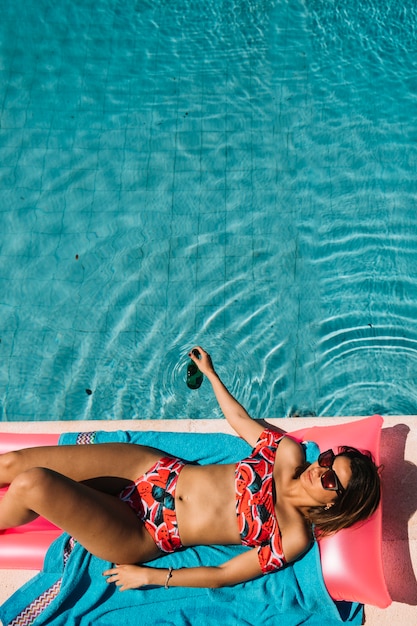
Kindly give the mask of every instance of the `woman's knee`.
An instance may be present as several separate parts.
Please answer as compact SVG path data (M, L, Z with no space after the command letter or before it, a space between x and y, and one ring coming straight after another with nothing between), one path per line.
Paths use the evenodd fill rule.
M26 502L32 502L38 499L42 499L46 495L50 496L54 478L54 473L50 470L40 467L35 467L22 472L10 483L9 491L15 496L21 498L21 501Z
M21 456L19 451L12 451L0 455L0 486L5 486L10 484L16 476L20 473L19 469L20 461L20 456Z

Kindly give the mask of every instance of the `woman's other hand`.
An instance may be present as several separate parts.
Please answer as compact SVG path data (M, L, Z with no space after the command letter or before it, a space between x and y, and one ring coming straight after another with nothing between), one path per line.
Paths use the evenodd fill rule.
M199 346L195 346L189 354L190 359L196 364L198 368L204 375L208 377L215 372L213 364L210 356L203 348Z
M103 575L107 578L106 582L109 584L114 584L122 591L139 588L150 584L148 573L148 568L136 565L116 565L115 567L104 572Z

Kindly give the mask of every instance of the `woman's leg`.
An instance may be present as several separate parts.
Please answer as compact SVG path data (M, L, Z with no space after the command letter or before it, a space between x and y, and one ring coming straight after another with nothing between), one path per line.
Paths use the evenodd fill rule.
M35 467L42 467L53 470L78 482L91 480L100 477L111 477L127 481L132 481L149 469L156 461L166 455L162 451L145 446L121 443L37 447L6 453L0 456L0 486L8 485L21 473Z
M0 530L32 521L37 515L41 515L69 533L92 554L114 563L126 563L145 562L161 555L152 538L130 507L116 497L106 494L74 481L50 469L33 468L19 474L12 482L6 494L0 503Z

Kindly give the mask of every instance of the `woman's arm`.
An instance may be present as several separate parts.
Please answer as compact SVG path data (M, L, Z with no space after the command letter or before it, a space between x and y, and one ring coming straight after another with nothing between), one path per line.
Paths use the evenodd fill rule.
M121 591L148 586L170 586L214 588L230 586L250 580L261 575L261 571L256 548L239 555L219 566L186 568L172 570L134 565L120 565L103 573L109 583L115 583Z
M235 431L239 435L248 442L251 447L254 447L261 433L267 424L265 422L252 419L245 409L231 394L221 380L214 368L210 355L204 350L198 346L193 349L197 351L200 357L199 359L192 351L189 355L203 374L207 377L211 384L217 400L222 411L226 419ZM285 431L277 429L280 433L285 434Z

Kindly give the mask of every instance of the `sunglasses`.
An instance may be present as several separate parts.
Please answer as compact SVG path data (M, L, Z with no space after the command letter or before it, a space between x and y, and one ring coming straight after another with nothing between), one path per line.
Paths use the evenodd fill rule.
M319 467L328 468L327 471L322 474L321 479L322 486L326 490L336 491L340 496L345 490L332 467L336 457L332 450L330 449L319 455L318 460Z

